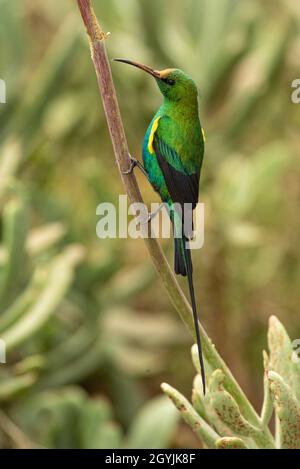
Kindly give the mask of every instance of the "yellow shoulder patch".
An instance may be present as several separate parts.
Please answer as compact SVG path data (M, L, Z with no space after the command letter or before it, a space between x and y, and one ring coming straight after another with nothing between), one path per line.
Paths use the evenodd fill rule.
M201 128L203 138L204 144L206 141L206 137L205 132L203 128Z
M154 120L149 137L148 144L148 150L150 154L154 153L153 145L154 135L158 127L159 119L160 121L160 116L159 116Z

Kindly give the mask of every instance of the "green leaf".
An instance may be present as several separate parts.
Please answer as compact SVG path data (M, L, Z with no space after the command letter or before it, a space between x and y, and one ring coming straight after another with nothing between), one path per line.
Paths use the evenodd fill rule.
M135 448L158 449L168 447L176 430L179 415L174 407L170 402L168 398L164 396L160 396L153 399L142 407L142 408L136 417L130 429L125 445L128 448Z
M270 448L274 447L273 443L261 429L254 426L244 418L238 405L234 399L223 387L224 375L220 370L216 370L212 376L210 386L210 402L219 417L236 435L253 438L257 445L262 448Z
M275 409L276 415L279 421L279 440L280 448L287 449L300 449L300 404L295 395L290 387L279 374L273 371L269 371L268 376L270 387Z
M215 442L220 436L210 427L206 421L201 418L193 407L185 397L181 395L178 391L167 384L163 383L161 387L164 393L168 395L181 414L184 420L192 429L199 437L202 442L209 448L215 448Z
M216 448L219 449L247 449L247 447L243 440L239 438L235 437L223 437L216 441Z
M87 400L82 409L78 424L79 432L79 444L81 448L88 449L117 448L121 446L121 437L122 435L119 426L112 422L112 418L110 408L104 400L96 399L94 400Z
M26 204L23 200L16 198L8 202L5 207L3 216L4 230L3 236L7 257L5 267L1 277L0 290L0 303L2 308L7 305L18 290L20 282L24 273L25 247L25 243L28 226L28 216Z
M264 376L263 380L264 386L264 396L262 408L261 413L261 419L263 426L267 426L271 418L273 411L273 403L271 397L269 383L268 379L269 361L267 353L263 350L264 372Z
M25 341L39 330L49 319L59 305L68 289L73 279L74 270L77 263L81 261L83 256L83 251L81 247L73 245L67 248L62 254L55 258L50 267L48 279L46 285L35 302L24 315L3 334L2 337L6 344L7 350L11 350Z
M293 350L291 341L283 325L275 316L271 316L269 320L268 340L268 344L270 352L269 369L278 373L291 388L295 392L300 396L300 389L299 389L295 374L295 366L292 360Z
M24 391L28 389L35 383L36 379L36 375L33 373L29 373L21 376L7 378L5 379L2 378L0 383L0 401L9 401L14 399L18 395Z

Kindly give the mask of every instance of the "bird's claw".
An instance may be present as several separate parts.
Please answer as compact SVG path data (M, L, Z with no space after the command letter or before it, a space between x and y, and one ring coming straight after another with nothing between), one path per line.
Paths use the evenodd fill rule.
M130 161L130 165L128 170L126 170L122 171L122 174L127 175L132 173L134 169L135 166L137 166L137 160L135 160L129 153L128 156Z
M130 161L130 165L128 170L122 171L122 174L127 175L132 173L135 167L138 167L143 174L148 178L147 172L146 171L143 166L138 160L134 158L129 154L128 155Z

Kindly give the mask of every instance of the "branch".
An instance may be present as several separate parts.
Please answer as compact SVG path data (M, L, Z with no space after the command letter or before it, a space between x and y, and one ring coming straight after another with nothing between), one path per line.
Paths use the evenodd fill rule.
M110 67L104 43L107 35L101 31L90 0L77 0L78 6L89 37L92 58L94 65L107 122L117 163L125 189L131 203L143 202L134 174L123 175L122 171L128 169L129 160L128 156L129 152L114 86ZM149 233L149 237L144 237L145 242L152 260L176 310L194 338L195 334L191 307L179 285L174 274L167 261L157 240L151 237L148 226L144 225L142 229L146 230L145 234ZM225 376L224 385L233 396L244 411L244 416L259 427L262 422L249 402L228 368L217 352L202 326L200 325L202 337L204 356L212 368L222 370Z

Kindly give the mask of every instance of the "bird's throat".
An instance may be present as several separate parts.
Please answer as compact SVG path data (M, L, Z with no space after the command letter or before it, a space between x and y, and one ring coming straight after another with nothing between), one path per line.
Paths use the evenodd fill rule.
M198 117L198 99L194 97L191 99L190 97L186 99L181 99L177 101L170 100L164 96L164 100L161 107L162 114L165 114L177 120L178 118L183 119L194 119Z

